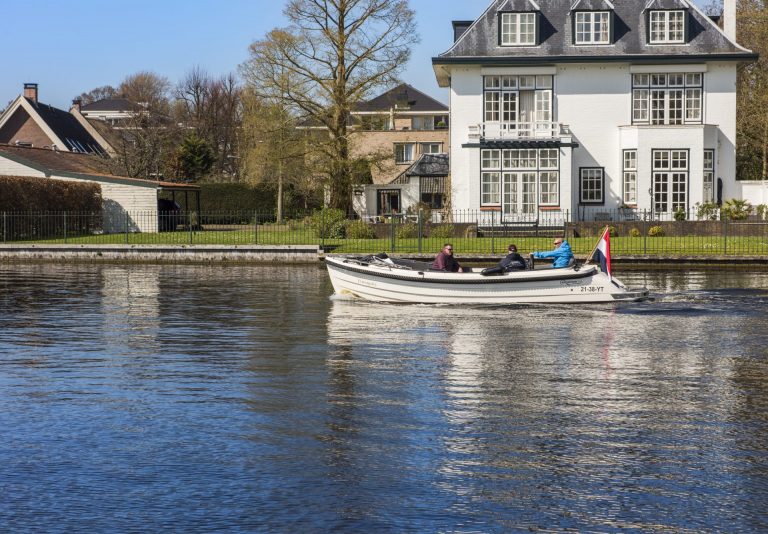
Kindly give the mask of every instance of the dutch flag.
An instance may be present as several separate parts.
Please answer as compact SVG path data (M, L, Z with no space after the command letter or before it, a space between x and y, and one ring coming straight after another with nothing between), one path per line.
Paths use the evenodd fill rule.
M610 240L610 232L608 228L606 228L597 245L593 258L596 257L600 264L601 270L608 276L609 280L612 280L611 269Z

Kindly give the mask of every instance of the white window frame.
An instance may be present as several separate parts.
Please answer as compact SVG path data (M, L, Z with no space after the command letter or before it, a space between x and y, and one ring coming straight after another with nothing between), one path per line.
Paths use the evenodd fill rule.
M689 164L690 155L687 149L653 149L652 154L652 201L654 210L660 213L673 213L679 209L687 210L688 204L688 183L690 163Z
M536 12L515 12L513 13L501 13L500 26L500 46L532 46L536 45Z
M518 193L523 194L525 190L534 193L534 200L541 206L559 206L559 148L549 149L481 149L481 206L498 206L502 204L501 191L501 182L513 176L523 180L523 189ZM530 198L525 204L530 204Z
M544 206L559 206L559 171L540 171L538 180L539 184L539 205Z
M714 178L715 156L715 149L704 149L703 170L703 202L708 203L714 202Z
M488 172L484 171L481 174L481 206L498 206L501 202L501 172L497 171L492 171Z
M553 129L553 92L554 80L552 75L536 75L502 76L484 76L483 113L484 123L499 123L501 130L505 132L517 132L518 137L534 136L537 132ZM534 108L525 122L521 122L521 91L532 91L534 95Z
M395 161L396 164L405 164L412 163L415 159L416 143L394 143ZM410 148L410 159L406 159L408 156L408 148Z
M576 45L587 45L610 44L610 11L579 11L575 13L575 20L574 33Z
M637 149L623 150L623 170L622 199L623 203L629 205L637 205Z
M651 10L648 17L649 31L648 35L650 44L685 44L686 22L686 10Z
M605 195L604 194L604 169L601 167L582 167L580 170L580 204L604 204Z
M670 74L634 74L632 78L632 124L668 125L697 124L703 124L704 93L703 88L703 75L697 72L695 76L679 73Z
M442 153L442 143L436 142L420 142L420 148L421 154L438 154ZM435 146L437 150L431 150L435 148Z
M423 116L413 116L411 120L411 129L417 131L431 131L435 129L435 117L430 115L425 115Z

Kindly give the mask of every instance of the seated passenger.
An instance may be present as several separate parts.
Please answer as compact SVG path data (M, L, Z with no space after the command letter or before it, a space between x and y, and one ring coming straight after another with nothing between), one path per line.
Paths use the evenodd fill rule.
M437 256L431 266L431 270L436 270L450 272L464 272L464 270L453 256L453 247L451 243L446 243L439 254Z
M564 268L568 266L570 262L574 257L570 245L562 238L555 238L553 244L556 248L554 250L545 252L532 252L534 258L553 258L553 268Z
M517 248L515 244L510 244L508 247L508 254L501 260L497 266L485 269L480 273L485 276L495 274L499 274L510 271L519 270L525 270L527 267L526 263L523 257L517 252Z
M527 267L525 260L518 252L515 244L510 244L508 248L508 254L500 261L498 266L501 267L504 271L525 270Z

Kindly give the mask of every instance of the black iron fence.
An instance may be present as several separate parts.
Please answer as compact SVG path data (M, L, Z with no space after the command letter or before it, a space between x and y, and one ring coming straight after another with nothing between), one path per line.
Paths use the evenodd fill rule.
M421 212L410 214L391 213L364 219L348 219L336 210L323 210L308 214L290 214L278 222L273 214L250 212L122 211L105 213L53 212L0 212L0 239L5 243L176 245L294 245L317 244L329 252L348 253L366 253L383 251L407 254L434 254L447 242L453 243L459 254L499 255L513 242L523 252L551 248L552 237L565 235L578 255L589 253L603 228L610 227L612 255L645 255L710 256L731 255L768 256L768 223L761 214L732 214L718 210L712 212L660 213L649 210L592 210L539 212L538 216L504 216L500 212L479 210Z

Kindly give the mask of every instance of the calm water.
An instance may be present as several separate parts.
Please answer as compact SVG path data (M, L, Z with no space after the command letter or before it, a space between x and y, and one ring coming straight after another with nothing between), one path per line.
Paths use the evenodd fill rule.
M335 300L325 271L317 267L0 265L0 531L31 532L235 532L402 531L505 532L520 530L755 532L768 527L768 273L659 272L618 274L629 285L647 285L657 296L654 302L617 306L480 307L390 306Z

